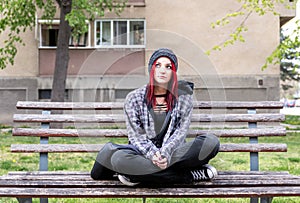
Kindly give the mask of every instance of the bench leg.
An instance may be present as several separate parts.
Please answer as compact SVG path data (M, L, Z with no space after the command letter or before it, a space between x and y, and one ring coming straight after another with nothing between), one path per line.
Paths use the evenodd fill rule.
M32 203L32 198L17 198L18 202L21 203Z
M40 198L40 203L48 203L48 198Z
M144 203L146 203L146 198L144 197L142 198L143 202Z
M32 198L17 198L18 202L21 203L32 203ZM48 203L48 198L40 198L40 203Z
M271 197L263 197L265 198L260 198L260 203L271 203L273 198ZM258 203L259 202L259 198L251 198L250 201L250 203Z
M264 197L266 198L261 198L261 199L260 203L271 203L273 198L271 197Z
M258 203L258 198L250 198L250 203Z

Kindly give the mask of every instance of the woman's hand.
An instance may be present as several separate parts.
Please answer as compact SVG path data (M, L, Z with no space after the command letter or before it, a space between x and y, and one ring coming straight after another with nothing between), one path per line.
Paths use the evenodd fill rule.
M160 152L158 150L154 156L153 156L152 160L153 164L158 166L158 167L162 169L166 169L167 167L167 159L161 156Z

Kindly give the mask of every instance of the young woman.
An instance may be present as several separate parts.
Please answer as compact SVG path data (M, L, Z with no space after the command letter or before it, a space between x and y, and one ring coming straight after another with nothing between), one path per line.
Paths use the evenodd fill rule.
M209 160L213 158L218 153L219 147L219 141L217 137L211 134L202 135L189 142L185 142L191 119L193 104L192 100L193 84L189 82L177 80L177 75L178 63L176 55L169 49L165 48L160 48L153 53L149 61L148 67L150 79L148 84L140 88L133 91L127 95L124 107L125 112L129 143L128 145L118 145L111 143L107 143L99 152L91 173L91 177L96 180L103 179L111 179L116 173L120 181L125 184L131 186L141 183L188 183L201 180L211 180L217 176L217 172L215 168L208 164Z

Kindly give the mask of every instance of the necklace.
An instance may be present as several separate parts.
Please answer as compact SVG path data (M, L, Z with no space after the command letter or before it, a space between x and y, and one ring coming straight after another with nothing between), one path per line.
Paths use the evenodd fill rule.
M156 111L154 112L166 112L167 110L167 104L165 100L165 97L161 96L162 97L157 97L156 95L156 106L154 110Z
M166 103L165 98L166 97L156 97L156 101L157 105L162 105Z

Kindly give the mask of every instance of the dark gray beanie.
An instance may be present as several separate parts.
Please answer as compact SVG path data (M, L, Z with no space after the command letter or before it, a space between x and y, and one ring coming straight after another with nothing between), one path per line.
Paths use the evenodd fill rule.
M160 57L164 56L169 58L175 65L176 72L178 68L178 63L176 55L173 52L173 51L167 48L159 48L159 49L155 51L152 55L149 60L148 67L149 74L150 72L154 62Z

